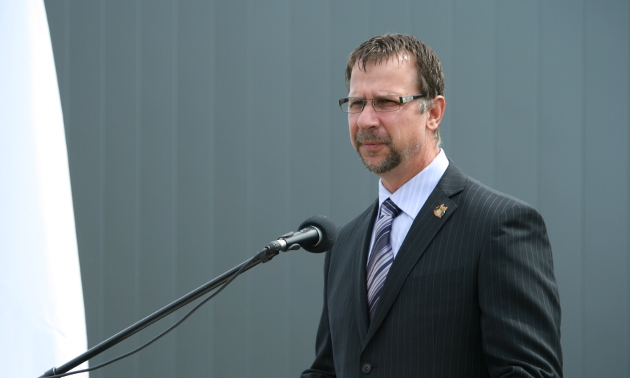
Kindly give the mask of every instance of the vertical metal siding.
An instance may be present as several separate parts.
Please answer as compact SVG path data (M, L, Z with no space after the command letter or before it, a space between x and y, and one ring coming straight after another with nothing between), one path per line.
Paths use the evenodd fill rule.
M114 0L86 2L46 0L63 106L85 298L89 345L93 345L247 259L270 240L296 227L311 214L326 214L341 226L376 198L376 177L364 169L349 142L346 118L334 103L346 93L343 77L347 55L358 44L373 35L389 32L414 33L434 48L442 60L446 76L447 113L441 128L447 155L478 180L532 203L545 215L552 243L563 308L563 342L566 377L618 377L630 375L630 241L629 70L630 38L627 0L592 1L425 1L293 1ZM293 250L247 272L173 333L135 356L90 374L94 378L120 376L294 377L311 362L321 303L323 256ZM183 315L178 313L95 360L95 364L134 348Z

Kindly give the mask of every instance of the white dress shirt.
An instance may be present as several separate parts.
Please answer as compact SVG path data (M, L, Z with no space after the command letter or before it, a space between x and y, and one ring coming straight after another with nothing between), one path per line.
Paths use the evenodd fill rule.
M390 236L390 242L394 256L396 256L415 218L434 189L448 167L449 162L442 148L439 153L429 165L419 173L407 182L394 193L390 193L379 179L379 217L380 213L380 207L385 200L389 198L403 211L394 219ZM373 245L375 236L375 231L373 228L371 246Z

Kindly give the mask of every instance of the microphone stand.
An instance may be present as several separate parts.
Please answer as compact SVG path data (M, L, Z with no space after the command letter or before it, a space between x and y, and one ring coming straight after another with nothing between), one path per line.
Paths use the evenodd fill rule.
M95 346L60 367L54 367L44 373L40 378L52 376L65 373L94 357L143 329L218 287L242 269L241 273L246 271L259 264L267 262L280 253L277 249L267 247L257 253L257 255L242 263L212 280L141 320Z

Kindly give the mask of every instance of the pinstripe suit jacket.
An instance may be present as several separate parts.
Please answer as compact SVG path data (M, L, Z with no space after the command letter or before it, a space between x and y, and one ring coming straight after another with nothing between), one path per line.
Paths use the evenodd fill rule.
M316 341L316 357L312 367L301 374L303 378L340 377L402 378L407 377L562 377L562 356L560 342L560 305L553 269L552 253L543 219L536 210L524 203L493 190L468 177L451 163L412 225L388 274L373 321L369 323L366 294L366 261L372 227L378 208L377 202L342 228L336 245L326 254L324 304ZM442 203L448 208L440 219L432 211Z

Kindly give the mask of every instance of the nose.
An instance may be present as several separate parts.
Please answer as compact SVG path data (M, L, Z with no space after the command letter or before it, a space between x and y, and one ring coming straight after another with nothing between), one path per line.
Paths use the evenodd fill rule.
M372 101L368 101L365 105L363 111L356 116L358 116L357 121L357 126L362 129L373 127L378 127L379 123L377 112L375 111L374 106Z

